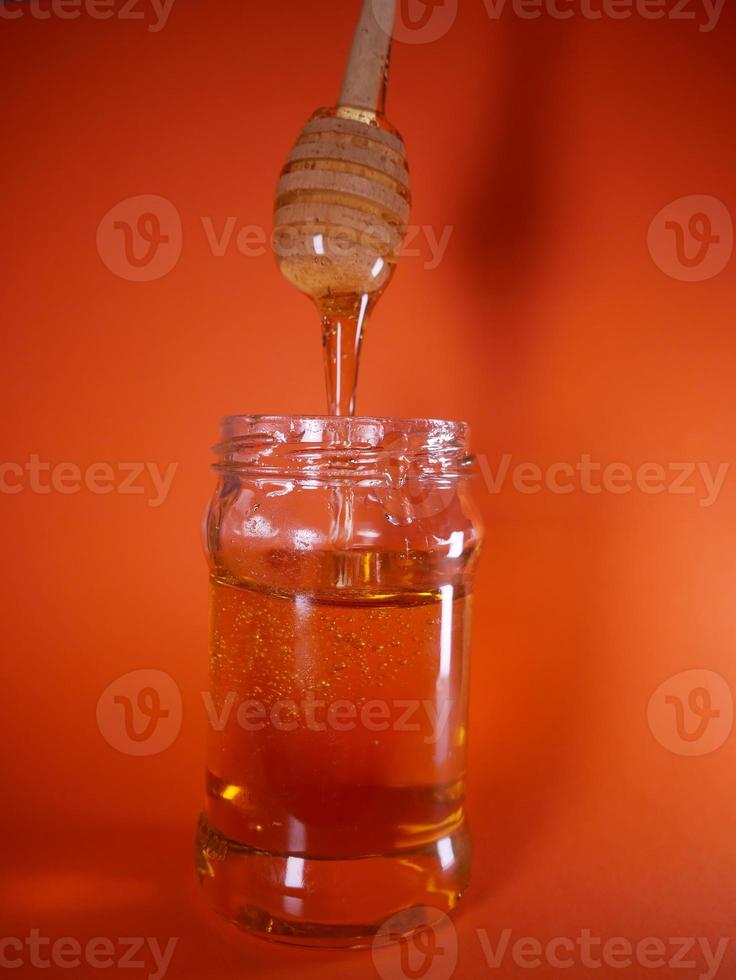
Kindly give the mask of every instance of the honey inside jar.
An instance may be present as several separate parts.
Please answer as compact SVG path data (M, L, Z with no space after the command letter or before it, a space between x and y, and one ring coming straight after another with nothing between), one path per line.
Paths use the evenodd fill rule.
M466 647L469 597L455 598L452 587L435 594L347 602L323 597L273 595L215 578L212 583L212 634L211 689L214 711L228 722L211 739L207 813L214 825L228 836L255 848L318 858L359 858L392 853L430 843L455 832L463 820ZM443 659L451 668L443 677Z

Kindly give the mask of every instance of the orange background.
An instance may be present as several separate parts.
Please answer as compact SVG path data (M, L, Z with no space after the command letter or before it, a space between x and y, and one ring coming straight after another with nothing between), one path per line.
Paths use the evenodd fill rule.
M206 684L206 576L199 522L214 481L208 469L219 417L230 412L321 412L324 396L318 324L307 302L281 280L271 256L212 255L201 218L269 228L276 177L301 126L315 107L335 101L358 2L178 2L163 31L147 32L146 21L0 19L3 76L3 462L145 462L179 464L170 495L158 509L138 495L0 493L5 542L2 712L3 846L0 936L124 936L180 937L168 977L376 977L370 954L329 954L273 948L220 927L205 907L194 880L191 843L202 794L206 718L199 693ZM495 470L506 452L518 463L576 462L584 452L606 463L732 462L736 430L734 390L736 256L709 282L683 282L657 268L646 245L650 222L668 203L691 194L712 195L736 213L732 6L709 34L690 21L489 17L481 0L462 0L456 21L443 39L395 46L389 114L408 144L413 175L415 224L454 229L447 253L434 271L425 269L427 255L406 258L374 317L364 355L358 407L363 414L463 417L473 422L475 447ZM715 505L701 508L695 495L519 493L509 481L497 495L476 483L488 539L476 600L470 808L477 848L474 886L456 920L462 950L456 976L557 976L552 968L488 970L474 930L547 938L591 932L607 937L730 936L734 923L736 733L710 755L686 759L657 743L647 724L648 699L665 679L687 669L711 669L736 690L733 538L736 521L736 475L730 473ZM99 694L118 676L143 667L171 673L182 691L185 723L169 750L143 760L117 752L102 739L94 715ZM105 267L96 248L97 225L116 202L142 194L160 194L176 205L184 227L182 259L166 277L147 283L128 282ZM697 976L631 967L621 976ZM732 947L719 976L730 977L736 962Z

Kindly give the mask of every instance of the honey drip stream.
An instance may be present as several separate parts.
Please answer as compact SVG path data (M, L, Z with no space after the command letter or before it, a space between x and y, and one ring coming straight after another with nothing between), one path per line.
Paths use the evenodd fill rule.
M356 408L357 386L361 353L367 319L366 304L363 304L363 311L357 316L344 316L324 315L322 319L325 372L327 395L328 414L335 416L354 416Z
M340 315L324 313L322 321L326 388L327 393L328 415L350 418L355 415L360 358L367 318L368 302L367 295L357 316ZM351 487L335 486L331 492L332 513L330 531L331 544L340 552L349 548L353 532L354 493ZM347 557L343 556L338 573L339 582L343 587L351 584L353 570Z

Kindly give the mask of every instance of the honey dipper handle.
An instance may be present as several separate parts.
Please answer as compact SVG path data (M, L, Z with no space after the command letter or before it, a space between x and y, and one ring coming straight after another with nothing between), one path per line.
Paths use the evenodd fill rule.
M396 0L364 0L361 16L356 32L339 100L339 105L383 112L394 21L396 14Z

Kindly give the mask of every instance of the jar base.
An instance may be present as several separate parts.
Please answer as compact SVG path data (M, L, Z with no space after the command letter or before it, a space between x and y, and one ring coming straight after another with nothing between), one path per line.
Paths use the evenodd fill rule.
M315 858L256 850L224 836L201 815L196 838L197 873L206 896L215 911L237 927L267 940L301 946L340 949L369 947L387 920L391 918L392 938L398 939L440 919L455 908L470 880L471 840L466 824L437 842L407 851L350 859Z

